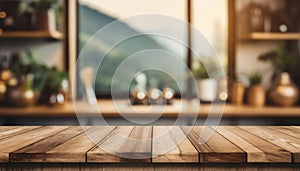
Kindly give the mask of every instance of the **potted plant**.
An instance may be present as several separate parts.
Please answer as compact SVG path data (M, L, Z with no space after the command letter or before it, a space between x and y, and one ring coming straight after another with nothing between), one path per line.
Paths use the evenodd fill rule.
M63 105L68 98L69 85L68 82L68 73L65 71L58 70L56 67L47 68L47 69L45 74L47 79L46 82L45 86L43 90L44 99L44 102L52 106Z
M217 82L215 78L209 76L214 76L209 74L207 70L203 64L200 60L198 60L194 62L192 68L192 72L194 76L197 80L198 86L199 99L204 102L211 102L216 100L217 94ZM210 64L206 67L213 67L215 66L211 65L211 62L207 62Z
M19 54L15 54L14 57L14 62L10 67L10 69L15 77L16 77L16 84L8 86L7 97L10 104L16 107L25 107L35 105L38 100L39 99L41 90L42 90L46 80L44 76L40 75L40 74L44 72L45 67L37 63L33 57L32 53L28 50L23 56Z
M259 73L253 73L251 74L250 74L248 78L249 78L250 86L247 90L247 103L250 105L259 107L264 106L265 102L265 90L263 86L261 85L262 79L262 75Z
M298 64L299 66L299 57L295 53L291 53L295 50L289 48L293 48L293 46L289 46L285 43L280 43L275 51L269 52L260 56L259 59L265 61L271 61L275 71L272 81L273 81L273 85L268 93L268 98L275 104L282 106L291 106L298 102L299 96L299 89L293 82L293 78L298 81L298 85L300 84L299 79Z
M245 87L245 85L241 78L242 78L241 75L237 74L236 73L233 81L231 84L231 90L230 99L232 104L237 105L242 105L244 101Z
M18 78L18 83L14 86L10 86L8 91L7 97L9 101L13 106L24 107L34 105L37 101L51 105L62 104L66 101L68 93L68 77L67 72L59 70L54 67L49 67L36 61L31 52L28 51L22 56L19 54L15 56L14 62L10 69L15 77Z
M54 30L56 27L56 21L55 10L60 8L61 6L59 2L59 0L31 0L27 1L24 1L20 2L19 9L20 14L21 14L25 12L30 12L32 15L32 21L35 26L36 30Z

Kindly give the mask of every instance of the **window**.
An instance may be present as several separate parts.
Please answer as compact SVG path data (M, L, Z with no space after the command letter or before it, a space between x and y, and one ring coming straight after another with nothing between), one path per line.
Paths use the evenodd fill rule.
M169 16L186 22L187 14L187 0L148 0L144 1L136 0L103 0L99 1L89 0L78 0L78 22L78 36L79 52L84 48L86 44L96 32L117 20L121 19L120 28L123 32L136 32L136 33L164 31L169 32L173 32L186 42L188 41L187 29L185 24L179 25L175 29L169 26L168 23L158 22L154 25L150 20L144 19L144 25L136 25L125 18L134 17L138 15L143 15L152 14ZM100 98L111 94L111 84L115 71L128 57L146 49L158 49L171 53L184 63L187 63L187 48L179 42L166 37L160 36L155 34L139 35L123 41L116 45L107 53L108 47L112 46L110 39L114 39L114 36L121 34L120 30L111 30L111 33L100 37L98 42L94 42L95 44L93 50L89 52L88 56L95 56L95 58L102 55L106 55L99 69L95 66L96 73L95 88L96 93ZM220 8L210 8L214 5L219 5L217 0L210 1L200 0L191 1L193 5L192 12L192 16L195 27L204 33L212 44L216 44L218 53L222 55L222 59L224 64L226 63L226 21L226 4L222 2ZM182 78L182 81L177 82L169 75L163 72L155 70L149 70L141 72L146 76L145 90L151 87L156 87L160 89L167 86L173 88L178 92L178 84L182 87L186 87L185 79L186 77L186 68L182 66L175 66L177 74ZM128 87L123 83L121 78L116 85L119 87L115 88L122 94L128 94ZM149 58L158 59L163 64L168 62L168 55L161 53L159 59L149 55ZM128 68L127 72L133 72L144 62L141 60L136 60L136 68ZM204 55L200 45L195 55ZM137 84L133 78L131 85ZM208 6L210 10L203 10ZM207 17L213 17L207 21ZM95 61L83 61L87 63ZM132 78L123 78L127 80ZM220 28L223 30L218 30Z
M228 8L227 5L228 5L226 0L193 0L192 14L193 18L192 22L195 27L205 36L210 43L215 49L218 55L223 66L225 71L227 67L227 45L228 23L228 19L227 12ZM197 55L201 56L202 55L206 56L205 49L201 48L201 46L197 46L197 44L192 45L197 49ZM196 43L196 40L192 41Z

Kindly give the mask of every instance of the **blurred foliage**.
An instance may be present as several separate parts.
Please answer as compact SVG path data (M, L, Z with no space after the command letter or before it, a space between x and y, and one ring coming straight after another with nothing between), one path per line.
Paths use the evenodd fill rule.
M269 62L271 62L275 70L274 76L273 77L273 81L278 73L282 72L286 72L290 74L294 82L300 87L300 71L299 73L300 59L298 43L290 41L285 41L279 43L275 51L273 51L263 54L259 56L259 60Z
M29 75L29 74L33 75L33 86L34 90L41 91L45 90L51 92L56 92L61 86L61 84L62 80L67 78L68 76L67 72L59 70L55 67L49 67L43 64L41 64L34 58L32 53L30 51L26 51L23 55L18 55L18 59L14 59L14 61L10 67L10 69L17 78L19 78L25 75Z
M255 72L256 73L251 73L248 77L250 84L251 85L249 86L260 85L262 81L262 77L263 77L261 73Z
M205 79L209 78L209 76L207 71L204 65L200 60L196 60L193 64L192 68L192 72L195 78L200 79Z
M275 51L272 51L259 56L259 60L266 61L270 61L277 72L289 72L291 75L291 72L298 58L296 53L290 50L288 50L287 44L284 42L280 42L277 47ZM299 66L299 63L298 64Z
M218 71L218 63L213 57L209 56L202 56L204 57L197 58L193 58L194 60L192 66L192 73L196 79L203 79L212 78L216 78L218 77L220 73Z
M19 11L20 13L27 12L31 12L39 10L43 10L56 9L60 8L61 6L59 2L59 0L31 0L27 1L21 1L19 5Z

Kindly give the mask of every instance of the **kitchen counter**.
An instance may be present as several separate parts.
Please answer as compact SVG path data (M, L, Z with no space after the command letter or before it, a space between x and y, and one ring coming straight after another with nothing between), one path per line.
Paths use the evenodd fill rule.
M0 167L5 168L19 166L29 167L25 163L41 163L48 167L64 167L64 164L69 167L89 167L89 162L91 167L97 165L102 167L120 167L123 165L113 165L117 163L123 163L127 167L126 163L137 163L137 167L143 167L152 168L164 163L178 163L172 166L181 167L213 167L208 163L217 163L223 166L222 164L229 163L228 167L271 167L274 165L286 168L295 167L299 167L300 159L300 127L298 126L228 126L219 126L207 142L201 143L199 135L204 129L210 131L215 127L207 127L199 126L191 127L185 126L181 127L161 126L93 126L87 127L65 126L2 126L0 129L0 159L1 163ZM188 138L184 139L178 146L175 142L178 136L186 134ZM92 136L98 145L91 141L84 132L84 128ZM134 158L138 157L143 159L131 159L120 157L123 155L129 156ZM102 149L108 149L112 150L113 154L109 153ZM145 141L131 141L131 139L142 139ZM31 167L40 167L43 165L33 165Z

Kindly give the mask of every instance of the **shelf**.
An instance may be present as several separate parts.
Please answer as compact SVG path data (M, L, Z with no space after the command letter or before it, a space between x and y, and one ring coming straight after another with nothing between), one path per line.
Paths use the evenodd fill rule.
M0 38L48 38L57 40L61 40L63 38L63 34L61 32L55 31L5 31L4 30L3 35L0 36Z
M248 106L246 105L238 106L231 104L226 104L224 110L223 117L243 118L245 117L249 118L258 117L270 117L274 118L279 117L285 118L286 117L300 117L300 106L288 107L271 106L257 107ZM111 100L99 100L98 104L100 107L100 111L103 117L124 117L124 115L138 117L147 117L151 116L166 117L177 117L181 111L181 104L180 100L175 100L173 104L166 107L164 110L163 114L152 111L150 106L146 106L140 105L131 107L123 105L124 109L122 115L118 112ZM68 102L62 107L51 107L44 105L26 108L18 108L0 107L0 117L10 116L13 117L76 117L73 104L72 102ZM200 104L199 112L198 113L198 117L207 117L209 112L212 110L210 104ZM81 109L85 109L81 112L86 114L86 116L96 116L99 114L89 110L89 106L82 104ZM182 114L188 117L191 116L191 112L186 111ZM223 105L216 105L216 107L220 107L216 110L221 110ZM81 105L80 103L75 105Z
M241 40L300 40L300 33L275 33L259 32L254 32L252 33L251 33L247 36L242 37Z

